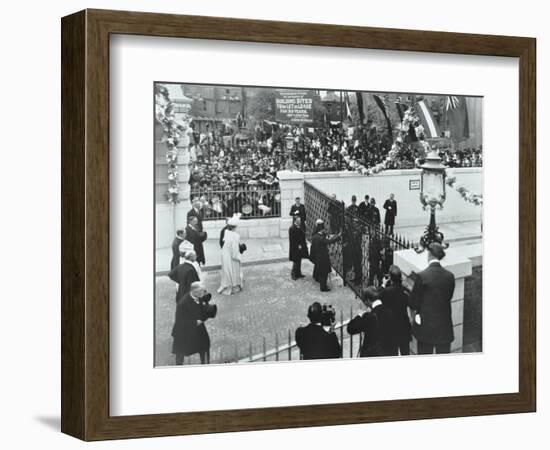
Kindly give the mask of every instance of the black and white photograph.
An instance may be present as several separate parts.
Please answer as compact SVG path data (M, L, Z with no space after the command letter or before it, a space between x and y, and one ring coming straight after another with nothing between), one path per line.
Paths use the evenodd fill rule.
M154 228L154 367L208 364L240 364L348 358L397 357L482 352L483 202L483 97L464 94L336 90L313 87L216 85L175 81L157 81L152 88L154 132Z

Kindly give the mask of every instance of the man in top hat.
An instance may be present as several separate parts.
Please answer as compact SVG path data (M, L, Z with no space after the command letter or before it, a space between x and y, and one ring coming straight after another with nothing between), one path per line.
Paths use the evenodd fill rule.
M305 276L301 273L301 260L309 257L308 250L304 231L301 226L301 218L297 213L293 219L293 223L289 229L289 259L293 264L291 272L291 277L294 281Z
M341 233L333 236L328 236L323 221L318 218L311 242L310 256L310 260L314 265L313 275L314 279L320 283L320 291L325 292L330 291L327 285L328 275L332 271L328 247L328 245L340 239Z
M393 235L394 231L395 219L397 215L397 203L395 197L393 193L391 193L388 200L387 198L382 206L386 210L384 223L385 225L385 233Z
M301 205L301 201L300 197L296 197L295 202L296 203L291 206L290 212L290 216L293 216L298 215L301 219L301 227L304 231L305 233L306 213L305 207L302 203Z
M422 354L443 353L449 353L451 344L454 339L451 304L455 286L455 278L453 274L441 266L441 261L445 256L444 248L440 243L434 242L428 246L428 267L414 277L414 286L409 301L410 308L415 311L412 331L418 342L418 353Z

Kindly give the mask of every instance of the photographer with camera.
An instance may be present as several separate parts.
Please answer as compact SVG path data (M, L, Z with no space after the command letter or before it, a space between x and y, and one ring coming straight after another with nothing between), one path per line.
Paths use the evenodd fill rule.
M209 364L210 360L210 338L205 323L208 319L216 317L217 311L217 306L209 303L211 299L211 294L207 293L202 282L192 282L189 292L178 301L176 309L175 321L172 332L173 341L172 352L175 356L176 360L176 365L182 365L184 361L184 357L199 353L201 364Z
M361 299L367 308L367 312L361 312L348 323L347 330L350 335L364 333L364 337L360 352L360 357L387 356L397 356L397 346L395 342L395 320L392 311L382 303L381 298L382 292L382 288L373 286L369 286L362 292Z
M342 350L336 334L334 331L335 317L335 309L330 305L322 304L315 302L309 306L307 316L311 322L306 326L301 326L296 329L295 336L296 343L304 360L339 358L342 356Z

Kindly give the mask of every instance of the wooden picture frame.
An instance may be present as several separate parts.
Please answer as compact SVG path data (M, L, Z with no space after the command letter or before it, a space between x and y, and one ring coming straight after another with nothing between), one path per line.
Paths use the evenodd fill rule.
M344 26L99 10L86 10L62 18L62 352L62 432L86 440L114 439L345 424L525 412L536 411L536 168L536 39L530 38ZM113 417L109 415L109 38L110 34L124 34L357 48L512 57L519 57L519 149L520 188L519 219L519 392L503 394L265 408L253 409Z

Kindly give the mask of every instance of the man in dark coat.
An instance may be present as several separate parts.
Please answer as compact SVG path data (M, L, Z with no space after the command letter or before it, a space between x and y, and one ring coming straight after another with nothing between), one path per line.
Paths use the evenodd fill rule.
M175 267L168 275L170 279L178 283L178 289L176 295L176 302L180 301L190 290L192 283L200 280L197 271L192 263L196 260L196 253L192 250L185 252L183 263Z
M389 356L397 356L397 347L394 340L395 328L395 321L391 310L384 305L380 299L382 289L377 287L369 286L362 293L361 298L363 302L367 307L367 312L362 313L351 319L347 326L347 330L350 335L364 333L364 337L360 352L360 357Z
M179 248L180 244L184 241L185 237L185 232L183 229L179 229L176 231L176 235L173 241L171 246L173 255L170 266L170 270L173 270L180 262L180 253Z
M401 355L410 355L411 327L408 311L408 306L409 296L408 292L402 284L402 273L398 266L392 265L389 269L389 279L382 293L381 298L383 305L392 311L395 322L395 332L394 336L396 345Z
M197 229L202 232L203 230L203 224L204 214L201 208L201 202L197 200L196 199L193 203L193 207L192 208L187 214L187 222L189 223L191 217L196 217L197 219Z
M351 204L347 207L346 211L355 216L356 215L358 215L359 209L359 208L356 203L357 201L357 199L355 195L354 194L351 198Z
M369 195L365 195L364 200L359 204L358 208L358 212L361 218L365 219L366 220L368 216L368 212L370 208L369 197Z
M353 268L354 277L353 282L357 284L362 283L362 234L358 221L347 215L346 220L346 226L342 237L343 239L342 249L344 274L346 274Z
M301 260L309 257L304 230L301 227L301 219L299 215L296 215L293 220L293 224L289 229L289 260L293 262L291 274L292 279L295 280L299 278L303 278L304 276L301 272Z
M340 234L328 238L323 221L318 218L312 239L310 253L310 260L314 265L313 278L320 283L320 290L323 292L330 291L327 285L328 274L332 271L328 247L328 245L336 241L340 238Z
M383 208L386 209L384 222L385 226L385 233L393 235L394 231L395 219L397 215L397 203L394 197L394 193L391 193L389 198L384 203Z
M418 354L432 354L434 350L438 354L450 352L451 343L454 339L451 304L455 286L455 277L451 272L443 268L440 262L446 254L441 244L435 242L428 246L428 268L414 276L414 285L409 301L410 308L416 312L414 316L412 331L418 342Z
M308 316L310 323L306 326L301 326L296 329L295 336L296 343L304 360L339 358L342 356L342 350L337 336L332 327L323 327L321 323L322 319L322 305L318 302L314 302L308 309Z
M376 207L376 201L374 197L373 197L371 198L370 199L370 205L368 210L367 213L366 219L368 222L378 228L381 222L381 218L380 213L378 207Z
M198 218L195 216L191 216L186 230L186 239L193 244L195 251L197 255L197 263L204 265L205 263L205 256L204 252L203 243L207 238L207 233L198 229Z
M295 202L296 203L291 206L290 212L290 216L295 217L293 216L298 215L301 219L301 227L305 232L306 218L306 212L305 207L302 203L301 205L301 201L300 197L296 197Z
M374 284L374 278L377 277L378 284L382 283L383 276L381 264L382 262L382 247L380 239L375 232L370 235L370 239L368 249L368 257L369 269L368 284L369 286Z
M194 282L191 287L191 291L184 295L177 305L175 317L175 321L172 332L173 342L172 353L176 355L176 365L182 365L185 357L199 352L201 364L209 364L210 338L205 325L208 316L205 309L205 306L201 299L207 292L201 282Z

